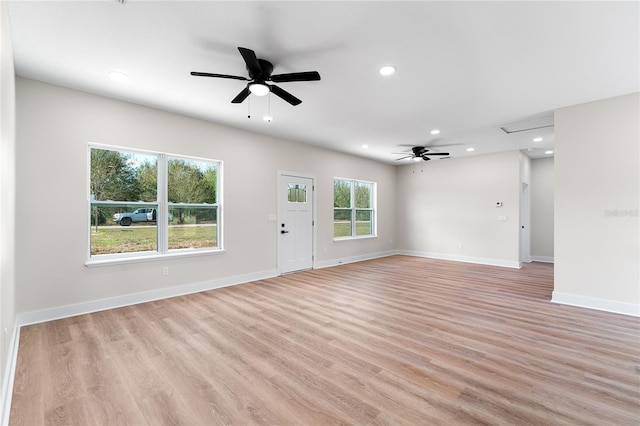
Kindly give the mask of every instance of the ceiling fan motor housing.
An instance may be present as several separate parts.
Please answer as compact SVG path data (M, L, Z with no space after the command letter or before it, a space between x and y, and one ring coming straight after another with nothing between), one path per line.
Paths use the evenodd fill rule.
M419 157L428 152L428 149L424 148L426 147L415 146L417 147L413 147L412 150L414 155Z
M248 72L251 79L258 83L263 83L270 78L274 68L271 62L261 59L257 59L260 66L260 72L257 76L250 70L248 66L246 68Z

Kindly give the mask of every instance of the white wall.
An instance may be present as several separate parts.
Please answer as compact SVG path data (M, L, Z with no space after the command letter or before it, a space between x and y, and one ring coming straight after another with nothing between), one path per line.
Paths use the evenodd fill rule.
M181 286L191 290L190 284L215 281L223 283L275 275L277 271L276 245L277 239L276 223L267 221L269 216L277 213L277 172L282 170L316 175L317 197L317 263L323 265L392 253L395 236L395 202L395 170L393 166L252 133L153 109L24 79L17 78L18 162L17 230L17 311L21 313L55 309L64 306ZM108 144L224 160L224 223L225 253L191 258L89 268L85 266L88 233L87 200L87 142ZM333 176L375 181L378 185L378 238L333 243ZM170 268L170 276L161 276L164 265Z
M519 150L501 153L445 160L436 160L399 167L397 172L398 236L398 247L401 252L416 255L514 267L519 267L519 220L520 154ZM499 221L497 216L506 216L507 221ZM504 206L496 208L496 202L502 202Z
M1 343L0 356L0 383L2 383L2 394L0 399L3 403L7 401L6 394L11 392L7 361L15 343L15 240L15 147L15 76L8 13L5 2L0 2L0 165L0 339ZM3 421L9 406L1 406L0 411L0 417Z
M640 204L640 94L634 94L558 109L555 114L555 280L553 301L631 314L640 316L640 218L638 212Z
M531 254L533 260L549 262L553 262L554 258L554 157L546 158L532 160L531 177Z

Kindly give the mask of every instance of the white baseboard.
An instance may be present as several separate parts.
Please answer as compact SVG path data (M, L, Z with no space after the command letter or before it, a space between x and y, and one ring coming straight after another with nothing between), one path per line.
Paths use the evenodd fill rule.
M386 251L384 252L371 253L363 255L349 257L316 262L315 267L318 269L336 266L343 264L358 262L368 260L385 257L397 254L399 253L396 251Z
M23 313L17 316L18 327L100 311L184 295L230 286L278 276L277 270L269 270L256 273L223 278L178 286L110 298L51 308L43 310Z
M498 259L481 258L438 253L428 252L421 252L405 250L400 250L396 253L406 255L438 259L480 264L518 269L522 267L521 262Z
M533 256L532 254L531 259L534 262L553 263L554 263L554 257L544 256Z
M14 381L17 364L17 358L20 334L20 328L16 322L14 325L8 349L5 370L5 374L2 383L2 387L0 399L0 425L5 426L9 424L9 420L13 390Z
M555 303L593 309L632 316L640 317L640 305L595 298L584 296L553 291L551 301Z

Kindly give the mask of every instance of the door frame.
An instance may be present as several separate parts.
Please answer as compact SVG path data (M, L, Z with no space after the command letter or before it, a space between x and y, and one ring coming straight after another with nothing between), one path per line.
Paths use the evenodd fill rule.
M311 179L313 187L311 192L312 208L312 239L311 243L312 265L312 269L316 269L317 223L317 200L315 187L317 180L316 176L311 174L297 172L293 172L282 170L278 170L276 178L277 198L277 216L276 225L279 223L283 215L282 208L284 202L283 197L283 193L280 189L280 181L283 176L287 176L298 177L307 179ZM276 235L276 245L277 267L278 275L282 275L282 263L283 259L281 259L280 250L281 239L279 237L279 226L276 226L275 231Z
M520 235L519 260L522 263L528 263L532 262L531 253L531 241L530 218L530 184L526 182L521 182L520 189L520 206L519 237Z

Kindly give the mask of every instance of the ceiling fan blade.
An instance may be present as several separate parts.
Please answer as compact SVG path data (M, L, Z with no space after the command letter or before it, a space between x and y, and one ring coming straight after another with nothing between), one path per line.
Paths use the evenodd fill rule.
M302 101L283 89L279 87L274 85L270 85L269 87L274 94L294 106L299 105Z
M231 102L234 103L242 103L250 94L249 88L247 87L239 93Z
M208 73L200 72L191 72L190 74L193 76L213 77L220 78L232 79L248 81L250 80L245 77L220 74Z
M440 147L453 146L459 146L463 144L458 143L454 143L436 144L432 144L433 141L428 143L422 148L429 149L435 149ZM399 144L395 146L402 147L415 147L415 145L405 144ZM440 140L442 139L437 139Z
M436 153L424 153L420 155L422 156L447 156L451 154L447 153L443 153L440 152Z
M406 159L414 157L411 155L407 155L409 156L405 156L397 159L394 161L400 161Z
M255 78L261 74L262 70L258 60L254 51L253 50L241 47L238 47L238 49L243 58L245 62L251 78Z
M310 71L308 72L300 72L283 74L273 75L271 76L270 80L277 83L285 82L306 81L317 81L321 79L320 74L316 71Z

